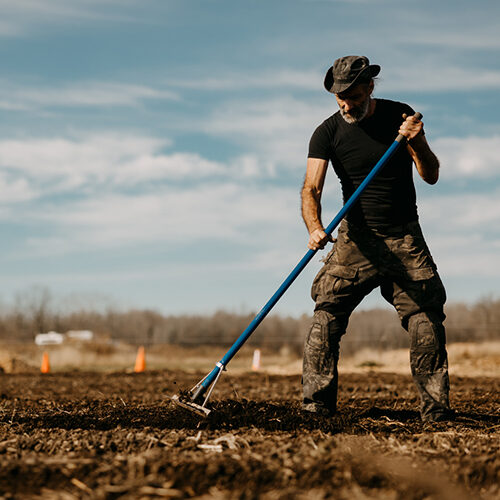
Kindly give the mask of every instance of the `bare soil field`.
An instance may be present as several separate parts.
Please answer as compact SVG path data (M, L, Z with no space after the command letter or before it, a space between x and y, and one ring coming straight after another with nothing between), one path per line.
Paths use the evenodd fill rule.
M0 499L150 498L335 499L491 499L500 497L500 446L499 377L452 377L452 404L457 413L456 421L436 424L424 424L419 420L417 395L409 375L369 371L342 374L338 413L334 418L313 417L300 411L300 376L255 372L224 373L213 394L212 413L202 421L173 404L168 397L195 384L207 372L189 373L175 370L158 370L135 374L122 372L57 372L46 375L22 373L0 374Z

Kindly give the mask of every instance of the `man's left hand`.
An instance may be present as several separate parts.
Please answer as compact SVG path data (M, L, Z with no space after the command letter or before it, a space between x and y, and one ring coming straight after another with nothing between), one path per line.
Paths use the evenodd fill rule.
M398 133L406 137L409 142L414 139L422 133L423 125L422 121L418 120L413 116L408 116L407 114L403 114L404 121L401 126Z

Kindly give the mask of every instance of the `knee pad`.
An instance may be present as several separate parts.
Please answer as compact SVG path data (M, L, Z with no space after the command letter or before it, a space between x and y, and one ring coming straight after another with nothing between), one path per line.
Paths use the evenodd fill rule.
M325 310L315 310L313 318L313 326L316 325L320 326L325 329L331 337L335 337L339 339L345 332L347 327L348 321L348 317L345 315L334 315L329 312Z
M324 310L315 311L311 327L307 341L310 345L316 345L334 351L338 359L339 344L341 337L345 332L347 327L348 319L346 316L336 316Z
M416 350L441 350L445 349L446 340L445 335L445 331L439 315L431 312L423 312L410 316L408 323L408 330L410 335L411 349Z
M318 310L315 313L304 347L304 360L303 373L305 374L330 377L335 375L337 367L337 362L339 358L339 343L347 325L347 319L342 319L326 311Z

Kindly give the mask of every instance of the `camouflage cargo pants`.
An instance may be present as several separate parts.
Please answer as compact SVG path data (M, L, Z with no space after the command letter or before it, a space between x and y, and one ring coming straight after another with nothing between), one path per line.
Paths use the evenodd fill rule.
M408 331L410 338L410 359L411 371L421 399L421 414L423 420L438 420L449 410L449 384L445 332L442 323L445 317L443 310L446 297L444 288L424 239L418 222L412 222L390 234L381 234L372 230L358 229L343 221L340 226L337 239L331 252L327 255L324 265L314 280L311 293L316 303L312 324L305 343L303 365L303 407L308 410L333 413L336 409L338 378L337 368L340 339L346 330L350 315L363 298L375 288L380 287L383 297L395 307L404 328Z

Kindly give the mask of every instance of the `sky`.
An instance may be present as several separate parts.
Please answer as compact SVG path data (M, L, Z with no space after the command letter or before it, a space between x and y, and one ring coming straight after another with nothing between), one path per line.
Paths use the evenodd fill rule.
M289 0L0 0L0 225L2 237L0 298L3 304L37 287L49 290L56 304L90 304L94 307L147 308L166 314L209 314L221 309L237 313L258 312L306 252L307 233L300 216L299 190L303 181L309 139L316 126L338 109L333 96L323 89L323 75L337 57L360 53L382 67L374 96L402 101L422 112L428 142L441 161L441 180L431 187L415 176L421 224L447 290L449 302L469 302L500 296L500 9L499 1ZM311 313L310 285L326 252L319 252L272 312L295 316ZM326 226L342 206L339 186L334 172L329 170L323 196L323 218ZM388 307L376 290L359 307Z

